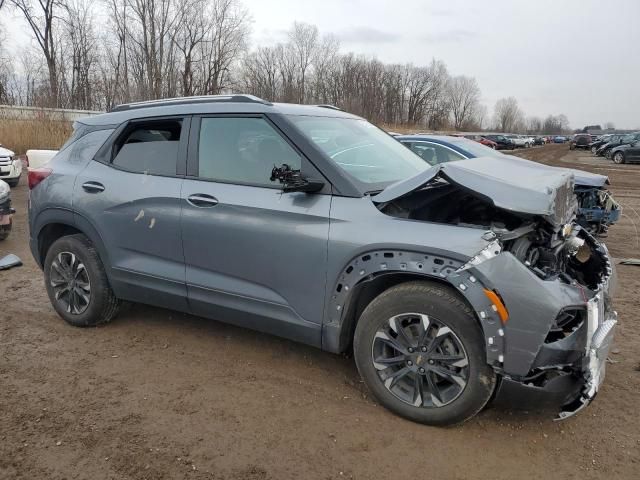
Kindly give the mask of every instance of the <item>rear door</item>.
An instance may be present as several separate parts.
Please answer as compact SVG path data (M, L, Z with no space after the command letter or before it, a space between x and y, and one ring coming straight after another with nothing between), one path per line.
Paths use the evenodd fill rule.
M186 279L190 306L196 314L276 334L319 346L325 286L331 195L322 193L283 193L279 185L270 179L272 167L284 164L318 178L318 174L304 157L264 115L227 116L194 117L189 145L188 175L182 192L183 208L182 234L186 266Z
M180 196L186 162L186 151L190 121L190 117L170 117L150 120L133 121L120 127L76 179L74 190L74 204L78 224L89 223L97 232L105 246L114 290L119 297L180 310L187 310L186 289L180 225L181 207Z

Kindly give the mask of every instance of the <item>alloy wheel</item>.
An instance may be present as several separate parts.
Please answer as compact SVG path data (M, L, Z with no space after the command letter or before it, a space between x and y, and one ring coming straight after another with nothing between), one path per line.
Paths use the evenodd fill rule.
M54 293L56 301L69 313L78 315L83 313L88 308L91 298L91 287L88 272L84 264L79 260L75 254L65 251L58 254L51 264L49 281Z
M456 400L466 387L469 376L469 360L463 344L454 332L441 321L420 313L403 313L390 318L376 333L372 346L372 360L380 380L389 392L402 401L412 406L432 408L442 407Z
M622 153L623 152L616 152L614 156L613 157L614 163L619 164L625 163L624 162L624 157Z

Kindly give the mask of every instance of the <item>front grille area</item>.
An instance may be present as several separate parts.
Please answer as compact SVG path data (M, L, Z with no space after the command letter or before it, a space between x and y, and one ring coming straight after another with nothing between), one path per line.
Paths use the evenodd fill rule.
M8 157L0 157L0 166L10 166L12 163L12 159Z
M575 197L573 182L567 182L557 190L554 205L554 215L558 224L564 224L569 222L574 215L577 209L577 201Z

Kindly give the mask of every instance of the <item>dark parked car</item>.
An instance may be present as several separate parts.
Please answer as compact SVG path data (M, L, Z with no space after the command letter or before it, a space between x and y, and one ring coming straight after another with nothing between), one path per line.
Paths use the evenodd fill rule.
M636 134L633 140L630 141L611 149L610 156L615 164L634 163L640 163L640 134Z
M577 149L589 149L592 142L591 136L587 134L576 134L571 140L569 146L570 150Z
M558 144L562 144L566 143L567 139L565 136L556 136L553 138L553 142Z
M605 134L607 135L602 135L593 141L590 147L591 153L596 156L598 148L602 145L608 142L612 135L610 134Z
M515 143L505 136L498 134L488 134L483 137L496 143L496 150L512 150L516 148Z
M430 166L386 133L358 117L327 107L269 103L254 96L237 95L166 100L123 105L109 113L80 120L65 147L45 166L30 171L30 245L34 258L43 269L47 293L56 312L71 325L83 327L105 323L115 317L123 300L146 303L200 315L278 335L334 352L352 351L362 379L382 405L411 420L437 425L461 422L475 415L494 397L522 400L557 405L562 419L575 413L595 397L604 378L604 367L617 319L608 293L614 275L608 249L573 221L577 209L572 174L498 156Z
M0 241L6 239L10 233L12 228L12 217L15 211L11 206L10 187L4 180L0 180Z
M607 149L605 153L605 158L612 159L612 150L618 146L623 146L635 143L636 141L640 140L640 132L635 132L637 133L626 134L621 137L619 141L617 146L615 145L611 146Z
M621 145L623 141L624 135L612 135L609 139L598 147L596 153L597 156L606 156L610 149L616 146Z
M548 142L546 142L546 138L541 136L536 136L534 140L534 145L544 145Z
M580 208L577 217L577 222L594 234L605 234L610 226L619 220L621 213L621 208L606 188L609 183L608 177L579 170L551 167L546 167L550 169L571 172L575 179L575 190ZM487 156L499 156L508 158L512 161L519 162L532 163L519 157L509 156L477 145L462 138L432 135L405 135L395 137L431 165L452 161Z

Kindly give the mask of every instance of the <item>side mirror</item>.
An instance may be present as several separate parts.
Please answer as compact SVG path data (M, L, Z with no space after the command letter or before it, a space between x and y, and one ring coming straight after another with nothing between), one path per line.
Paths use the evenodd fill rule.
M316 179L309 179L302 177L300 170L292 169L288 164L284 164L280 167L273 166L270 179L272 181L279 181L282 185L283 192L298 192L313 193L321 190L324 186L324 182Z

